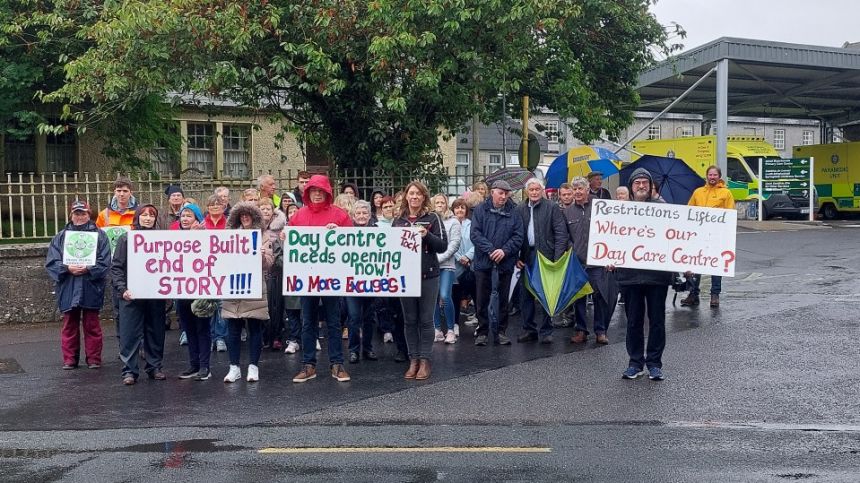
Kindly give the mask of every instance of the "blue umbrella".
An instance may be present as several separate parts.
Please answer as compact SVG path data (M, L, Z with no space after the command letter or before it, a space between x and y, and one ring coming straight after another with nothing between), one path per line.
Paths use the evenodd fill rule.
M611 151L605 148L592 146L583 146L573 148L557 157L549 166L545 178L547 188L557 189L561 184L565 183L578 176L585 177L589 172L596 171L601 172L605 178L619 172L618 163L620 159Z
M636 168L644 168L651 174L660 194L668 203L679 204L687 204L694 190L705 184L705 180L681 159L648 155L644 155L620 171L620 181L622 185L629 185L628 181L631 174Z

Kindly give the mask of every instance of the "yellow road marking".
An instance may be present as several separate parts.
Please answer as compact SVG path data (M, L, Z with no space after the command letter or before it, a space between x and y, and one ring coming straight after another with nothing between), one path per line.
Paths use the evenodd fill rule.
M553 448L545 447L463 447L443 446L441 447L293 447L277 448L273 447L260 449L257 453L266 454L296 454L319 453L424 453L428 452L449 453L551 453Z

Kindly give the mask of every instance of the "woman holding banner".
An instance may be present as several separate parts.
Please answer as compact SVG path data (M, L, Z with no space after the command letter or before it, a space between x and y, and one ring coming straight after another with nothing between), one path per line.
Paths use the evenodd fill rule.
M134 295L128 288L128 258L127 253L128 231L117 240L111 271L111 277L114 290L121 296L120 305L120 357L124 365L122 372L123 384L134 385L139 375L138 356L141 343L141 334L146 363L144 370L150 379L159 380L167 379L162 370L165 333L165 311L166 301L159 299L136 299ZM158 212L155 206L148 204L137 207L132 224L133 230L155 230Z
M262 272L262 297L258 299L229 299L222 302L221 316L227 321L228 327L227 345L230 362L229 372L224 379L224 383L232 383L241 378L240 360L241 352L241 332L246 323L248 328L249 362L246 379L249 383L259 381L259 361L262 349L262 325L269 317L266 285L267 275L273 264L272 240L264 236L261 238ZM227 229L259 230L264 232L263 215L256 202L240 202L233 207L227 223Z
M447 248L447 239L441 219L433 210L428 189L424 184L418 181L413 181L406 186L404 202L401 211L392 224L393 227L415 227L422 238L422 255L421 272L422 276L421 293L420 297L406 297L401 299L404 316L404 330L411 364L404 375L405 379L423 380L429 378L431 373L430 359L434 337L434 312L439 291L439 262L436 254L445 252Z
M181 328L186 335L189 358L189 369L179 375L179 379L195 379L199 381L210 379L210 362L211 328L212 317L202 317L195 314L192 309L192 300L181 300L176 300L176 308ZM172 229L181 230L204 229L204 216L198 205L187 203L180 209L178 222L174 223Z

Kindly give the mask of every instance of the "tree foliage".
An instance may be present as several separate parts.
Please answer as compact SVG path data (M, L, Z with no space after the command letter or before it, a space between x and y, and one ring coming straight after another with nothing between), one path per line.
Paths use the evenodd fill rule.
M46 96L45 100L67 104L67 114L84 105L88 112L84 119L105 119L108 113L131 111L147 99L173 92L208 96L283 116L289 127L303 139L325 146L340 167L416 168L422 166L437 147L439 135L461 129L475 114L486 122L496 121L502 108L499 94L506 94L508 112L516 113L519 96L531 95L532 106L552 109L564 119L572 119L572 133L586 142L604 133L614 137L633 120L631 110L638 103L634 88L640 71L653 61L653 49L668 49L665 32L648 10L650 0L266 0L251 2L223 0L135 0L92 2L96 15L91 22L81 22L74 37L88 46L65 65L66 82ZM55 4L82 4L87 2L56 0Z

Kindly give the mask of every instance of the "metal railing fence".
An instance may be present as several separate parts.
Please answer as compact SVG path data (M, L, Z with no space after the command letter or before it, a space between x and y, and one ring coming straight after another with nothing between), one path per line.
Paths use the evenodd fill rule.
M0 183L0 240L19 241L44 241L54 236L67 222L69 205L76 199L87 200L95 213L107 206L113 195L113 184L121 173L8 173ZM194 198L198 204L205 204L205 200L219 185L230 188L232 202L236 202L244 189L255 186L257 177L263 174L270 174L275 178L278 194L292 190L295 186L297 170L289 170L255 174L253 179L239 179L224 177L217 179L205 177L195 170L187 170L178 177L161 177L150 174L127 174L134 186L133 193L138 202L151 203L157 206L165 206L167 201L164 191L169 184L180 184L186 196ZM416 178L408 172L394 172L375 169L344 169L328 173L336 193L344 182L358 185L361 198L368 199L376 188L392 195ZM422 179L434 194L440 192L452 196L460 195L485 176L451 170L431 179Z

